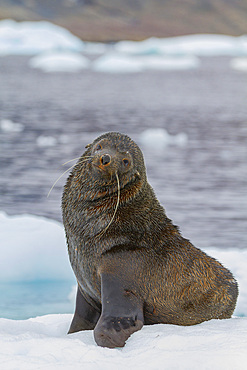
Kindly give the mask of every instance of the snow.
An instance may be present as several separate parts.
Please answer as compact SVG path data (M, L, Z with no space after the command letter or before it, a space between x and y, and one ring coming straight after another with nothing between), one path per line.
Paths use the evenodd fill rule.
M29 64L30 67L40 69L45 72L77 72L83 69L88 68L89 64L89 60L85 57L77 53L67 52L48 52L50 53L45 53L34 57L30 59Z
M92 331L79 332L70 335L66 335L72 318L71 314L56 314L21 320L12 320L0 318L0 360L1 366L4 370L67 369L75 370L83 368L90 370L115 368L119 370L128 368L133 369L210 369L246 369L247 359L247 317L236 317L226 320L212 320L195 326L187 327L160 324L146 327L131 336L123 349L112 349L100 348L95 344ZM10 216L0 211L0 232L1 240L0 259L1 263L0 276L0 281L6 282L73 279L73 274L69 264L63 227L60 223L40 217L30 215ZM239 283L240 293L235 315L241 316L247 316L247 250L232 249L228 250L213 248L206 251L211 255L218 259L233 272ZM75 293L74 288L71 294L72 298Z
M95 344L92 331L87 331L66 335L72 315L63 315L49 315L21 321L16 321L5 319L0 319L0 359L1 367L5 370L34 370L38 369L53 370L59 369L72 370L86 369L91 370L99 369L103 370L116 369L120 370L131 369L143 369L154 370L159 369L194 370L198 369L231 370L245 370L247 362L247 318L234 318L226 320L214 320L190 327L183 327L161 324L143 327L141 331L134 333L128 340L124 348L109 349L99 347Z
M63 28L46 21L32 22L16 22L13 20L2 20L0 23L0 55L32 55L51 50L58 50L75 51L79 52L83 50L84 44L80 39L73 35L67 30Z
M231 60L230 65L233 69L240 71L247 72L247 57L245 57L240 58L235 58Z

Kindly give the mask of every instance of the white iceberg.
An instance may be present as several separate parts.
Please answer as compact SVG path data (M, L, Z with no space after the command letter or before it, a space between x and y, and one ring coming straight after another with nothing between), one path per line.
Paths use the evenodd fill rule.
M84 49L84 43L80 39L72 34L66 29L46 21L32 22L16 22L13 20L2 20L0 23L0 55L31 55L52 50L58 50L80 52Z
M166 38L150 38L141 42L127 41L120 41L115 46L116 51L128 54L137 55L145 55L156 54L167 55L165 54L179 55L190 54L200 56L218 56L227 55L232 56L246 54L247 52L247 41L246 36L235 37L233 36L213 34L197 34L193 35Z
M68 335L66 334L73 315L62 315L49 315L21 321L4 319L0 319L0 361L2 369L7 370L17 369L22 370L32 370L36 369L55 370L61 369L70 370L105 370L114 369L123 370L130 369L141 370L145 369L150 370L164 369L189 370L205 369L223 370L229 369L245 370L247 362L247 318L234 318L226 320L212 320L198 325L187 327L161 324L157 325L145 326L129 338L124 348L111 349L98 347L94 342L93 333L89 330Z
M50 52L48 53L40 54L30 59L29 64L32 68L40 69L45 72L77 72L83 69L88 68L89 64L89 60L83 56L78 53L66 52Z

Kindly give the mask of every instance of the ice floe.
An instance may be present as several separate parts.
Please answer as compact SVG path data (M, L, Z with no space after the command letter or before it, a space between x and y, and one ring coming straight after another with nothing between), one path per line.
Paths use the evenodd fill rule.
M124 348L111 349L98 347L94 342L93 333L89 330L68 335L66 335L72 316L68 314L61 315L49 315L20 321L4 319L0 319L0 361L3 370L32 370L36 369L55 370L61 369L70 370L103 370L116 369L120 370L131 369L140 370L144 369L151 370L163 369L194 370L200 369L229 370L233 369L245 370L247 361L247 318L234 318L226 320L212 320L198 325L187 327L159 324L144 327L129 338Z

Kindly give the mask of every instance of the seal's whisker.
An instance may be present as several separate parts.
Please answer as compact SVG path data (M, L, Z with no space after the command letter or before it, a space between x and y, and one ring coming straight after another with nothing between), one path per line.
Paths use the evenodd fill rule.
M77 157L75 158L70 160L62 164L63 166L75 160L77 160L81 158L82 157ZM83 156L83 158L91 158L94 156Z
M75 166L77 164L75 164L61 174L53 184L47 195L48 198L50 194L54 187L57 183L63 176L65 174Z
M77 160L81 157L77 157L77 158L72 159L68 161L67 161L61 165L63 166L75 160Z
M106 231L112 223L114 219L119 205L120 199L120 185L119 178L117 172L114 174L116 175L118 191L117 196L117 201L115 209L112 217L110 221L103 231L99 232L101 233L97 235L99 236L102 236Z
M61 174L53 184L49 191L47 195L47 199L48 198L51 192L57 183L63 176L64 175L68 172L74 167L78 164L83 163L87 161L92 157L90 156L89 158L85 158L85 159L81 161L76 163L69 168ZM70 162L69 160L67 163Z

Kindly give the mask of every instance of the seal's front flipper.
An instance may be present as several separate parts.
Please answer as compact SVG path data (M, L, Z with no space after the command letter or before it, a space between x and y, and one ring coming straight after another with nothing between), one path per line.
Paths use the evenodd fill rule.
M96 342L99 346L111 348L119 347L123 347L131 334L141 329L144 321L143 314L143 304L142 300L129 290L126 289L125 282L112 274L103 273L101 276L101 291L102 313L98 322L94 330L94 337Z
M97 322L100 316L100 311L98 311L88 303L80 291L79 286L77 290L76 304L76 308L74 316L69 330L68 333L69 334L83 330L90 330L94 329Z

